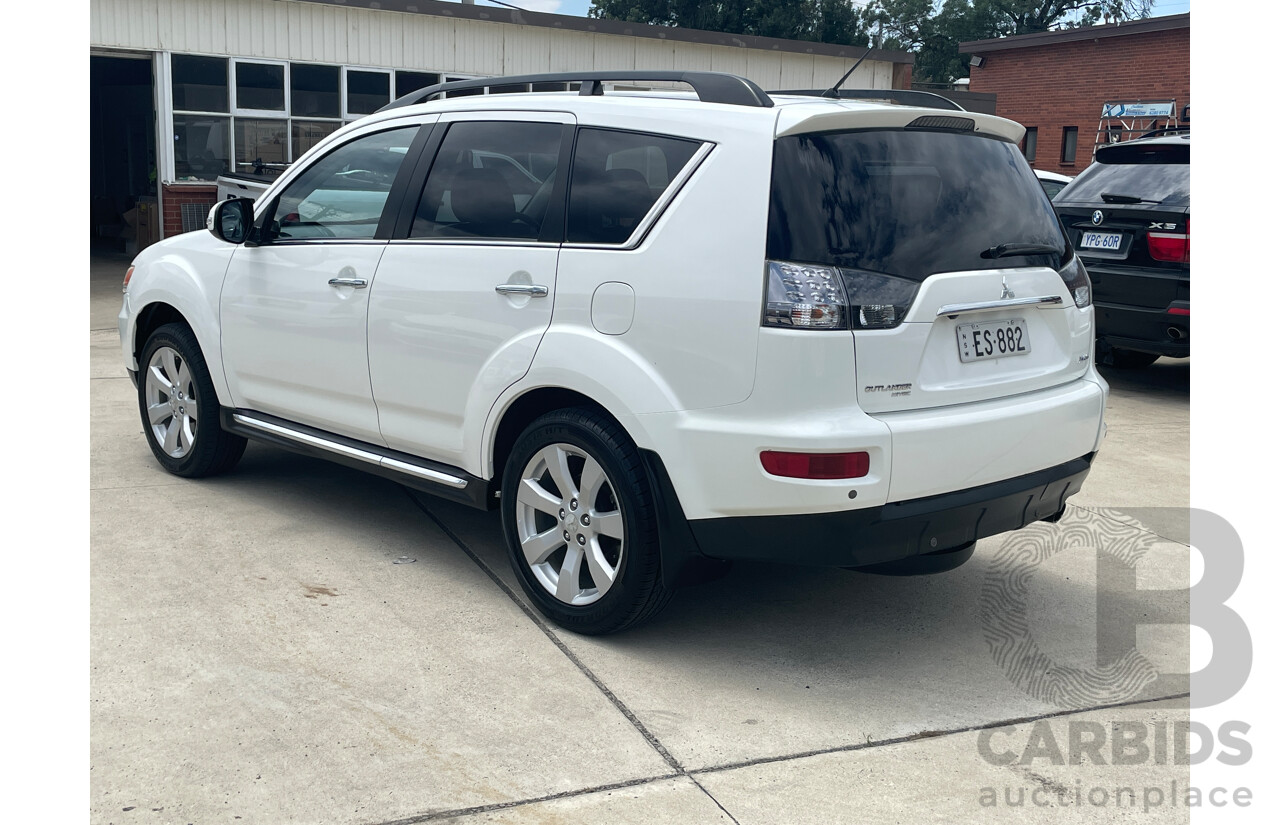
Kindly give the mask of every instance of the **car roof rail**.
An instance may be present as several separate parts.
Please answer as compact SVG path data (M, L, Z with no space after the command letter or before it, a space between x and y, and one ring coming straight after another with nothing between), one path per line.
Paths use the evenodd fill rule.
M380 112L424 102L438 95L462 91L482 90L491 87L502 87L546 83L581 83L579 95L592 96L603 94L603 85L607 82L639 83L644 82L682 82L692 87L699 99L704 102L768 108L774 105L772 99L757 85L748 79L727 73L694 71L644 70L624 70L620 71L584 71L481 78L446 82L423 88L400 97L378 110Z
M958 111L966 111L962 106L944 96L929 92L914 90L890 89L840 89L836 93L840 99L867 100L881 100L904 105ZM810 89L806 90L772 90L767 94L776 95L788 95L822 97L831 97L826 90Z

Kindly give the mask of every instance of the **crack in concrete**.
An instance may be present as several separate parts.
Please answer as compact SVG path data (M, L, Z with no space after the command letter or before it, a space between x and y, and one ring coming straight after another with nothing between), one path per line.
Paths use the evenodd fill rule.
M673 770L680 774L685 772L680 764L627 706L559 639L542 618L517 595L470 547L410 492L408 488L402 487L408 497L425 514L469 557L548 638L604 695L623 715Z
M823 755L859 751L978 731L1103 710L1122 708L1189 698L1191 693L1186 692L1148 699L1134 700L1051 712L950 729L921 731L904 736L744 761L690 770L681 765L637 717L555 634L547 623L529 606L455 533L407 488L402 486L403 490L416 507L422 512L479 567L482 572L510 599L625 717L675 772L531 798L451 810L430 812L405 818L378 822L372 825L412 825L473 815L625 788L641 786L668 779L687 778L700 790L736 825L739 821L696 779L699 775L723 772L767 764L792 761Z

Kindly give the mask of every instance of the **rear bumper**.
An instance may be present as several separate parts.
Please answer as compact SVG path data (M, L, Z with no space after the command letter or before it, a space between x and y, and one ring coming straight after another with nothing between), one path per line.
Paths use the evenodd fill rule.
M702 555L727 560L759 560L834 567L856 567L884 563L961 548L979 539L1014 530L1062 512L1067 498L1080 490L1095 454L1089 454L1062 464L1022 476L944 494L861 509L819 514L715 518L687 522Z
M1157 309L1118 304L1095 303L1095 314L1098 338L1106 344L1118 348L1156 354L1171 357L1188 357L1190 353L1190 315L1176 314L1166 309ZM1189 302L1174 302L1178 308L1189 310Z

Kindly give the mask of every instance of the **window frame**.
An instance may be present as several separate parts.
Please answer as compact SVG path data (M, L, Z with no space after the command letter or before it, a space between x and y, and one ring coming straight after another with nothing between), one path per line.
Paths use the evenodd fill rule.
M371 74L381 74L387 76L388 86L388 100L386 105L393 101L395 92L393 69L389 68L342 65L340 96L342 119L345 124L368 116L373 113L353 113L349 111L348 88L348 76L350 72L359 72Z
M392 237L392 231L403 210L408 183L420 165L424 149L438 130L437 115L379 122L336 141L304 166L294 164L275 182L266 194L266 207L256 216L247 246L286 246L320 244L386 244ZM377 134L412 127L418 130L411 142L390 189L373 236L369 238L264 238L264 229L272 224L283 195L299 177L334 153L357 141Z
M504 111L460 112L445 113L436 121L408 185L389 239L392 243L422 245L508 246L538 247L563 244L569 174L578 126L575 115L566 112L509 110ZM487 122L527 122L559 125L562 129L559 157L555 180L541 231L537 239L514 239L476 238L463 236L426 238L410 236L418 207L428 176L435 166L441 146L450 127L457 123Z
M1079 127L1075 126L1063 126L1060 156L1060 165L1071 166L1075 165L1078 152ZM1067 153L1068 135L1071 139L1071 153L1069 158Z
M290 73L288 61L253 58L239 58L231 57L228 70L230 114L234 117L238 116L253 119L273 119L288 120L291 116L291 104ZM252 64L278 66L283 68L282 84L284 105L282 110L240 108L238 97L237 68L241 64Z
M1028 163L1034 163L1036 159L1038 144L1038 127L1033 126L1026 128L1023 141L1023 154Z
M216 117L226 120L227 174L238 174L235 118L267 119L284 121L287 138L286 153L287 162L291 167L309 151L296 152L293 143L293 121L333 123L336 131L369 115L349 112L347 96L347 74L349 70L388 75L389 100L395 100L395 68L357 65L320 60L283 59L232 55L182 50L157 50L155 65L155 87L157 143L157 169L160 185L183 187L208 187L216 184L216 177L179 181L176 169L177 159L174 145L175 117L193 116ZM227 110L219 111L174 108L173 60L174 56L215 59L223 61L227 94ZM295 116L292 112L292 72L294 64L305 66L323 66L339 68L339 113L337 117ZM239 108L236 90L236 63L283 65L285 105L284 111ZM469 79L482 76L454 74L443 69L405 67L403 71L424 74L435 74L446 80ZM270 186L283 179L290 169L286 169Z

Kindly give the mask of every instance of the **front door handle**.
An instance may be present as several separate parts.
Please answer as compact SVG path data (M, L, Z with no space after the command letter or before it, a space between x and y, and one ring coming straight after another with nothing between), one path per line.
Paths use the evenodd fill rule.
M533 297L546 297L549 293L548 286L532 284L520 284L504 283L496 286L495 291L500 294L507 295L525 295Z
M332 278L327 283L332 286L348 286L358 289L362 289L368 287L368 280L360 278Z

